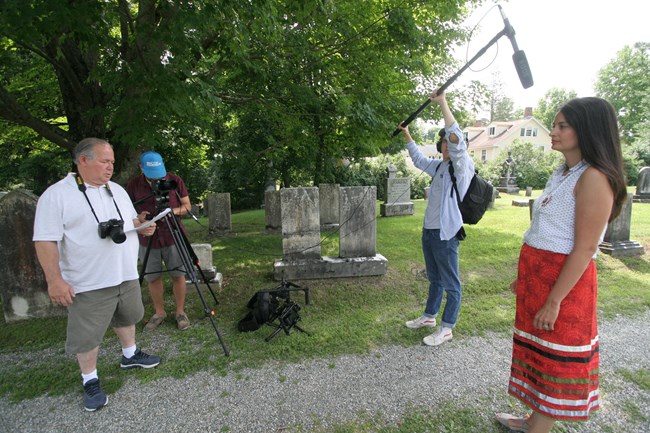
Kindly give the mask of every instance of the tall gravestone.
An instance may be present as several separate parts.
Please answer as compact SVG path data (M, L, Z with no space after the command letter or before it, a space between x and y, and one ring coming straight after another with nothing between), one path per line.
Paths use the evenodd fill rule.
M609 223L603 241L599 247L602 252L611 255L615 257L644 255L644 247L639 242L630 240L631 217L632 205L632 194L628 194L626 201L625 201L619 214L614 220Z
M633 202L650 203L650 167L643 167L639 172L638 178L637 182L636 193L633 198Z
M212 193L207 196L207 205L209 224L209 232L218 235L222 235L230 232L232 228L231 221L231 212L230 193Z
M285 188L281 190L281 214L284 258L289 260L304 259L320 259L321 250L320 243L319 190L313 186L303 188Z
M385 180L385 198L384 203L380 204L380 215L385 217L407 215L414 215L414 204L410 201L411 195L411 179L407 177L405 178L400 178L396 176L397 170L391 163L387 169L387 176Z
M281 209L281 202L280 191L276 190L265 191L264 203L265 217L265 230L270 233L276 233L280 232L282 228Z
M497 191L506 193L511 194L519 194L519 187L517 186L516 179L514 172L514 161L509 152L507 158L502 165L502 171L499 186L496 187Z
M321 228L325 230L338 228L340 219L339 212L339 203L340 197L339 184L319 184L319 202L320 220Z
M341 210L343 219L346 223L340 227L339 257L344 258L368 257L376 255L376 187L343 187L341 190Z
M38 261L32 239L36 205L38 200L37 196L26 190L17 190L7 194L0 199L0 293L2 299L5 321L10 322L25 319L64 315L68 312L65 308L52 305L47 292L47 285L42 270Z

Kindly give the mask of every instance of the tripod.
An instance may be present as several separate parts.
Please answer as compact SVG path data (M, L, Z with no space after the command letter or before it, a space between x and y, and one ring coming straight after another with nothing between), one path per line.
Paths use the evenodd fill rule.
M176 219L172 212L168 212L162 219L165 221L174 241L174 245L180 256L186 273L191 282L195 287L203 305L205 316L209 318L224 352L224 356L229 356L229 351L221 335L214 318L214 311L208 307L206 300L200 288L194 266L195 266L209 290L217 306L219 304L206 276L200 266L199 261L185 234L180 228ZM142 270L140 276L140 283L141 285L145 274L146 267L152 244L153 236L149 237L142 265Z

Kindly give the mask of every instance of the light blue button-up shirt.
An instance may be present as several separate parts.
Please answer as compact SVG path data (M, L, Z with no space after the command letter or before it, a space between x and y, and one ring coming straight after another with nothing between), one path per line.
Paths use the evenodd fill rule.
M432 176L431 188L423 223L424 229L440 229L440 240L451 240L460 229L463 224L455 193L451 195L452 183L447 163L441 159L436 159L428 157L421 152L414 141L410 141L406 146L415 167ZM459 139L458 144L447 139L448 148L450 160L453 164L457 187L462 199L467 191L471 180L475 172L474 162L467 152L467 144L463 133L455 121L449 128L445 128L447 138L453 132ZM440 197L431 197L438 190Z

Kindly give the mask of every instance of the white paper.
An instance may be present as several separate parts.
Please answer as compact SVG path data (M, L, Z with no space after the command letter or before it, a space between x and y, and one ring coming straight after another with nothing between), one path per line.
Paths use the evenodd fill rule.
M133 231L134 230L138 231L146 228L154 224L165 216L170 212L171 212L171 208L166 208L166 209L162 211L152 219L144 223L137 227L134 227Z

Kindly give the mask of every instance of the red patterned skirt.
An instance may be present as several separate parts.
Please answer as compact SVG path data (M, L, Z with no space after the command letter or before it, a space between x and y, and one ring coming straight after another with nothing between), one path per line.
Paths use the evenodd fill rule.
M562 302L553 331L538 330L533 327L534 316L542 306L559 275L567 256L534 248L524 244L520 253L518 270L516 312L511 371L508 392L536 411L551 418L570 420L586 420L591 412L599 407L599 340L597 326L597 272L593 259L578 282Z

